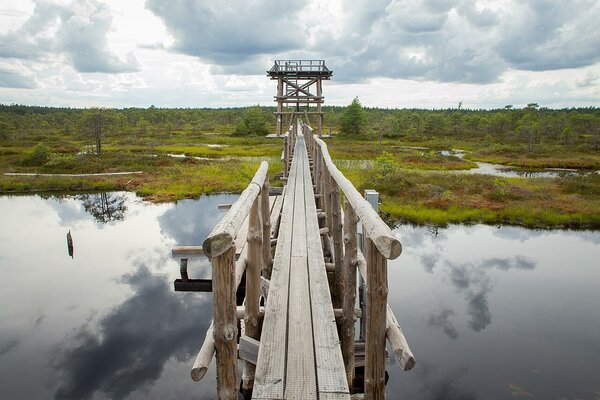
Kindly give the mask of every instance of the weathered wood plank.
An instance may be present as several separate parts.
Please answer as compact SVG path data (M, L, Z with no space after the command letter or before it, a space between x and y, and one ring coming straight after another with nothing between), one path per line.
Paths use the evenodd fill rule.
M172 249L172 256L187 255L204 255L202 246L174 246Z
M315 353L315 359L319 396L322 400L328 396L337 396L342 398L349 399L349 391L339 341L328 284L323 254L321 246L314 194L311 185L306 185L305 196L306 206L306 226L310 291L310 297L313 316L313 329ZM310 176L308 172L306 176Z
M293 226L288 313L288 335L285 399L316 399L317 395L311 314L311 308L308 300L310 296L308 282L306 234L305 185L305 175L308 171L306 152L299 148L304 143L299 138L295 151L295 155L298 165L296 172L295 200Z
M278 239L273 265L261 337L261 341L256 368L253 395L253 399L282 399L284 395L285 377L285 365L287 334L288 299L289 287L290 261L293 221L295 189L296 181L294 177L297 169L297 162L293 162L291 170L292 179L288 179L286 190L283 202L283 208Z
M238 350L239 354L239 358L243 360L252 364L256 365L257 361L258 353L260 345L260 342L246 335L241 335L239 342L239 348Z

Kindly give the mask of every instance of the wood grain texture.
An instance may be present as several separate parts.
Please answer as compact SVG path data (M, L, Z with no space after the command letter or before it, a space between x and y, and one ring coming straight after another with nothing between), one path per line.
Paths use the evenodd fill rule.
M344 254L343 275L343 317L341 327L341 344L348 385L351 386L354 378L354 348L355 328L354 317L356 297L357 255L357 227L358 219L349 202L345 200L344 209L343 237L345 250Z
M386 334L396 361L402 370L407 371L411 369L415 366L416 360L401 328L389 304L386 305ZM364 280L367 281L367 268L366 261L361 251L358 249L358 269Z
M236 306L235 263L234 265L235 247L231 247L220 255L212 259L213 281L214 298L213 303L214 327L214 337L217 360L217 390L219 399L237 400L237 373L236 369L237 357L237 336L238 330L237 325Z
M295 173L297 169L297 163L293 160L291 171L291 179L288 180L283 201L283 206L277 244L269 287L269 293L265 309L265 316L262 329L261 340L256 369L253 395L253 399L282 399L284 394L288 304L291 247L293 224L295 188L296 184Z
M371 400L385 400L385 351L386 329L387 283L387 260L380 252L375 243L369 238L367 242L367 307L366 330L366 339L365 392L365 398Z

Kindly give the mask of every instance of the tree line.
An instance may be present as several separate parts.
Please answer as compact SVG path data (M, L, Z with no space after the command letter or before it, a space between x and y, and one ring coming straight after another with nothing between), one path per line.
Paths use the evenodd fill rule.
M357 97L347 107L323 106L326 133L329 128L340 135L361 139L385 138L419 142L432 138L449 138L487 141L491 143L522 143L532 152L538 144L557 144L567 146L587 146L594 149L600 148L600 107L551 109L532 103L520 109L509 105L500 109L484 110L463 109L460 104L455 108L434 110L416 109L392 109L363 107ZM28 142L35 142L62 135L67 137L84 138L101 150L101 138L105 136L150 137L185 135L198 135L213 133L262 136L275 130L274 107L259 106L230 108L135 108L113 109L93 108L87 109L8 105L0 105L0 140L24 140Z

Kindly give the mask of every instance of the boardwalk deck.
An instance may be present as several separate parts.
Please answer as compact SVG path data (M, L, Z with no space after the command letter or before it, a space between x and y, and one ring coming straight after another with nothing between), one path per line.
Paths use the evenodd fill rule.
M329 289L320 238L317 214L307 152L303 138L300 134L296 143L284 198L278 238L264 320L256 369L253 398L258 400L269 399L346 399L350 398Z

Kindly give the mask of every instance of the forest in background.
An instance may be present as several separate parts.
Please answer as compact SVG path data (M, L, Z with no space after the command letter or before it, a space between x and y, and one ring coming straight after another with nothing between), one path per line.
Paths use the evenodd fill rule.
M361 107L349 114L349 107L324 106L324 133L333 132L356 139L395 139L415 142L445 140L471 142L479 142L483 145L525 145L526 151L533 152L540 146L555 145L578 148L583 151L600 149L600 108L547 109L532 103L524 108L506 108L490 110L448 109L434 110L412 109L390 109ZM155 137L211 134L252 135L261 136L269 132L274 132L274 107L210 108L186 109L164 108L86 109L44 107L16 105L0 105L0 141L18 140L28 144L44 141L49 145L60 137L69 137L83 142L88 138L94 138L94 129L101 125L103 137L135 141ZM355 121L354 129L343 129L345 119L354 117Z

